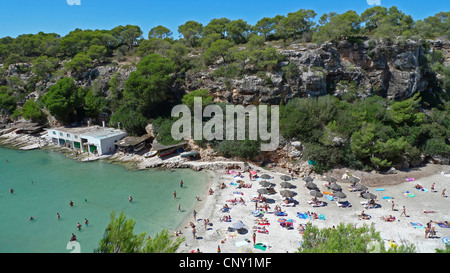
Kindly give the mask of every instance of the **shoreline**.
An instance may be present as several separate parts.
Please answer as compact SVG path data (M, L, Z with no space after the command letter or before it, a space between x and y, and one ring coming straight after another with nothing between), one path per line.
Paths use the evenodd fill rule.
M85 158L76 157L70 149L47 144L39 137L10 133L0 137L0 146L13 149L27 150L26 147L36 148L36 143L42 143L41 148L60 152L70 158L80 161L88 161L99 160L137 170L160 168L164 170L187 168L197 171L205 171L208 180L194 209L197 213L197 221L194 221L191 210L173 232L180 231L185 238L177 252L184 253L200 250L202 252L215 253L219 245L223 253L251 252L264 253L273 253L296 252L301 242L301 235L297 229L300 224L311 223L320 227L331 227L340 223L350 223L356 226L375 223L375 227L384 240L393 240L397 243L412 243L416 245L416 252L426 253L445 248L441 238L450 237L450 228L441 228L434 224L438 232L438 238L424 238L424 230L412 227L410 222L418 222L424 225L430 220L437 222L450 220L450 211L443 209L449 206L450 198L440 196L440 192L415 192L412 186L419 182L424 188L429 189L434 181L438 191L450 186L450 175L444 176L440 173L450 173L450 166L431 164L405 170L397 170L392 174L370 173L342 168L333 170L322 175L310 174L321 190L327 190L323 186L329 176L337 179L352 206L348 208L340 208L333 202L324 197L320 199L328 204L324 207L313 208L307 202L311 197L302 179L306 174L295 175L295 179L291 182L295 187L292 191L297 192L293 198L296 203L294 207L284 207L279 191L284 190L280 186L280 176L287 173L286 169L277 167L269 171L261 167L241 161L220 160L212 161L188 161L177 155L163 160L155 158L148 159L138 155L116 154L110 156ZM258 226L252 213L255 209L255 203L250 199L257 194L256 190L260 188L259 180L250 180L247 170L249 166L260 175L264 173L274 177L268 181L275 183L275 195L267 195L269 207L268 212L264 215L271 223L265 227L269 234L258 232L262 226ZM347 190L349 182L341 177L347 171L362 179L362 183L378 196L377 203L381 207L367 210L360 204L363 200L354 193ZM280 217L274 215L274 209L277 204L288 214L285 218L293 220L294 228L289 230L280 226L278 222ZM244 183L252 187L239 189L231 184L235 181L232 175L224 173L229 168L242 172ZM326 220L311 219L305 220L297 218L297 213L314 212L324 215ZM240 219L248 231L242 235L229 228ZM387 215L393 215L398 220L394 223L385 223L379 218ZM264 250L253 248L252 241L253 229L256 235L256 242L264 245ZM363 209L372 216L371 220L359 220L358 216ZM238 204L232 205L228 200L241 197L245 200L246 206ZM190 222L195 222L197 239L193 238ZM232 219L229 223L221 222L220 218L225 215L230 215ZM219 211L226 204L233 208L225 214ZM408 217L400 216L403 204L407 209ZM210 225L205 229L203 218L209 218ZM403 196L406 191L414 193L414 198ZM421 210L437 211L437 213L425 214ZM404 177L413 177L415 181L407 182ZM393 212L390 208L393 200L396 207ZM388 200L382 199L388 193L392 198ZM220 189L220 183L225 183L226 189ZM209 187L215 192L212 196L208 192ZM382 186L384 191L375 191ZM236 191L242 194L236 195Z

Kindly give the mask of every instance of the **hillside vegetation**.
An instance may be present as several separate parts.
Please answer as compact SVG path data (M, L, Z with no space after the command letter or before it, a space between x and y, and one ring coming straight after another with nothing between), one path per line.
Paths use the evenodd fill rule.
M170 128L174 121L170 116L171 107L182 102L191 107L193 96L202 96L204 105L215 103L223 107L228 103L256 104L267 103L280 105L280 131L283 139L301 141L303 149L302 155L292 160L315 160L317 172L338 166L345 166L367 170L414 166L431 157L448 164L450 156L450 87L449 48L437 46L435 42L447 41L450 33L450 12L442 12L418 21L394 7L375 6L359 14L353 11L338 14L333 12L319 16L312 10L304 10L262 19L252 26L242 19L215 18L205 25L191 20L178 27L180 37L176 38L171 30L160 25L144 34L138 25L119 26L109 30L76 29L64 36L53 33L23 34L16 38L6 37L0 39L0 106L3 123L22 118L38 122L68 124L92 120L106 119L110 126L125 128L132 135L144 135L146 124L152 123L161 143L172 143ZM259 141L202 141L196 143L202 146L209 145L220 154L252 160L261 156Z

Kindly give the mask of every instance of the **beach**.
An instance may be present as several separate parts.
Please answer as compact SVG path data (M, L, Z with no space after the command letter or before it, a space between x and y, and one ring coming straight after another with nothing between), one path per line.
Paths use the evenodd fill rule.
M317 199L326 203L324 207L313 207L308 203L312 198L301 176L296 175L292 181L287 181L295 185L290 190L296 194L293 198L295 206L284 206L280 191L286 190L279 185L284 181L279 178L285 173L265 170L256 166L251 166L257 175L268 174L272 179L251 179L247 171L235 169L231 174L225 169L214 171L214 177L211 183L212 194L206 193L196 207L196 220L192 213L179 228L186 240L177 251L183 253L199 251L205 253L217 253L219 246L222 253L252 252L257 253L292 253L298 250L302 237L298 228L300 224L310 223L320 228L331 228L341 223L350 224L360 227L364 224L375 224L375 228L387 244L392 240L397 244L414 244L418 253L434 253L436 249L445 249L443 238L450 236L450 228L442 227L436 223L450 220L450 198L445 194L441 196L442 190L450 186L450 166L429 164L426 166L405 172L399 171L395 174L384 175L385 185L381 183L379 175L367 173L360 183L368 187L367 191L376 195L376 208L365 208L362 203L369 200L360 197L360 191L349 191L350 182L335 174L336 183L342 187L342 192L347 196L340 201L348 201L352 207L338 207L336 200L331 201L324 196ZM263 188L259 183L264 180L274 184L275 194L263 194L269 207L266 213L261 218L253 215L256 209L252 198L258 195L257 190ZM327 177L317 175L311 176L321 192L333 192L324 186L327 181ZM437 233L433 238L425 238L425 226L430 220ZM315 213L322 219L301 219L297 213ZM293 222L293 228L289 229L280 225L280 218ZM277 204L287 216L277 216L274 212ZM244 224L244 229L235 230L232 225L240 221ZM358 219L362 211L371 216L369 220ZM380 218L392 215L396 219L390 223ZM219 220L225 216L230 216L232 221L226 222ZM190 221L195 225L196 238L194 238ZM261 225L255 221L266 217L266 222ZM228 212L221 212L225 204L230 208ZM253 247L253 237L254 232L257 247ZM245 187L238 188L238 179ZM205 226L204 219L209 219L209 224ZM414 189L418 183L423 189ZM223 183L227 186L223 189L219 186ZM240 171L242 177L235 177ZM431 190L433 182L435 191ZM245 204L238 201L242 198ZM236 198L237 203L232 202Z
M176 156L163 160L156 157L150 158L128 154L116 154L105 158L83 157L75 159L82 161L88 161L108 158L110 163L131 164L133 168L144 169L159 167L168 168L189 168L195 170L204 170L208 172L209 180L198 194L199 200L195 204L196 220L193 213L189 214L176 229L186 238L177 252L185 253L195 251L214 253L219 249L224 253L252 252L261 253L275 253L296 252L302 241L299 226L309 223L321 228L331 228L341 223L352 224L357 227L374 223L376 229L387 243L392 240L399 244L414 244L418 253L434 253L436 248L443 249L445 246L442 239L450 236L450 228L439 227L438 222L450 221L450 198L441 195L443 189L450 188L450 166L446 165L429 164L418 168L412 168L406 171L397 171L393 174L386 174L350 170L351 175L360 178L362 184L368 187L368 192L376 195L377 208L367 209L360 203L369 201L359 196L361 191L349 192L351 183L343 177L348 169L336 169L323 175L311 174L320 192L333 192L324 185L329 177L335 178L346 196L343 200L351 203L350 207L338 207L336 200L331 201L325 196L318 198L325 206L313 207L308 203L312 198L310 190L305 187L304 173L296 174L291 182L295 188L287 189L294 192L293 206L285 206L280 191L287 190L281 187L281 176L288 174L287 170L280 168L273 168L269 171L253 164L247 165L259 176L267 173L271 179L250 178L245 162L216 158L212 161L189 161ZM47 149L56 149L64 152L68 156L74 158L70 150L46 143L42 138L16 134L12 132L3 136L2 145L19 147L23 150L34 149L33 145L40 144ZM268 208L262 217L253 216L256 208L252 199L258 195L257 190L263 188L259 183L264 180L274 184L275 194L264 194ZM425 226L431 220L437 232L435 238L425 238ZM301 219L298 214L309 213L317 214L322 219ZM281 218L293 224L292 228L287 228L280 225ZM238 231L232 228L238 221L242 221L244 228ZM274 213L276 205L280 207L285 216L276 216ZM362 211L371 216L369 220L359 220ZM380 218L390 216L395 217L395 221L387 222ZM225 216L231 216L231 221L225 222L220 220ZM195 224L196 238L193 237L191 223ZM253 245L253 232L256 236L257 249ZM256 223L259 218L266 218L266 223ZM221 212L225 204L230 208L228 212ZM420 184L424 190L418 190L413 187ZM204 219L209 219L209 223L205 226ZM430 189L435 182L435 192ZM404 205L406 215L402 215ZM242 177L237 177L240 171ZM209 188L214 192L209 194ZM240 182L244 187L239 188ZM226 186L223 190L221 184ZM238 201L242 198L243 203Z

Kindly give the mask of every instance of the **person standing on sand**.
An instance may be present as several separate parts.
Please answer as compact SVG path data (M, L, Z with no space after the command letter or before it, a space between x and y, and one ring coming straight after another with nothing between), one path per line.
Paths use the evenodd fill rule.
M392 200L392 211L394 211L394 208L395 204L394 200Z
M443 189L442 194L441 192L441 197L445 197L445 193L446 189Z
M254 231L253 236L253 244L255 247L256 238L256 234Z
M408 216L406 214L406 210L404 205L403 208L403 210L400 216L405 215L403 216Z
M181 204L179 202L178 207L178 211L181 211Z
M194 221L196 221L196 217L197 213L196 210L193 211Z

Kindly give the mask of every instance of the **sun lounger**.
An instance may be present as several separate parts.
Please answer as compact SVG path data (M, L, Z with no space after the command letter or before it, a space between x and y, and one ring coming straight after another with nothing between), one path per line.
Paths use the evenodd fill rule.
M385 191L385 189L383 188L378 188L380 189L375 189L375 191Z

